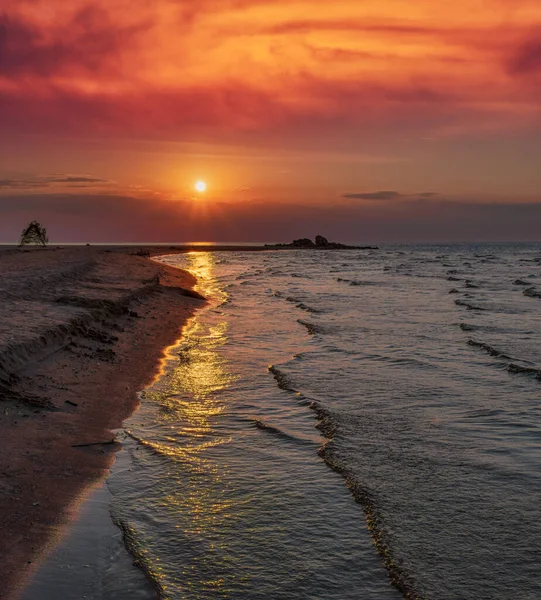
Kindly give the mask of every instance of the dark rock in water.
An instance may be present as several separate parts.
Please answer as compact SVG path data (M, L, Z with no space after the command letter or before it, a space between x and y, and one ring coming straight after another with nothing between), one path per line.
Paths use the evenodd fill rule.
M456 282L461 281L461 279L453 276L451 276L447 277L447 280L450 281Z
M315 245L313 241L312 243L312 240L308 238L303 238L295 240L294 240L291 245L295 247L314 247Z
M526 296L537 298L541 298L541 291L538 290L532 287L527 289L522 293Z
M303 238L297 239L288 244L265 245L265 249L287 249L291 248L300 249L343 249L378 250L378 246L350 246L335 242L329 242L324 236L317 235L314 242L308 238Z
M458 294L461 292L455 288L454 288L449 291L449 294Z
M519 286L528 286L531 284L528 282L526 282L520 279L518 279L514 281L513 284Z

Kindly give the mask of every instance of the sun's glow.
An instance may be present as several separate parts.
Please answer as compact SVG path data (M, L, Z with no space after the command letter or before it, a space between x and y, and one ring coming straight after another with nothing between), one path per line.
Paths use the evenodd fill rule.
M205 181L200 180L195 183L195 187L196 191L200 193L204 193L207 189L207 185Z

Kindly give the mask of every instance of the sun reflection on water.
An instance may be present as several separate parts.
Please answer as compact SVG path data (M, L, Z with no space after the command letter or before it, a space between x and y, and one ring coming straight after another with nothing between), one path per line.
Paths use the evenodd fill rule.
M219 304L227 300L228 296L219 283L215 276L215 271L216 261L215 254L210 252L190 252L185 255L189 263L183 267L197 279L197 282L194 289L207 298L211 298Z
M220 393L238 379L221 351L228 341L228 322L216 311L217 318L208 323L197 314L186 324L180 342L168 351L171 357L160 377L144 394L144 401L158 407L157 418L159 423L167 425L167 433L158 434L152 439L138 439L140 445L170 461L167 489L163 489L157 502L160 509L165 510L176 523L176 528L201 551L178 567L183 575L183 586L193 594L205 590L221 597L229 597L228 589L238 576L222 534L239 516L238 505L234 511L228 470L212 456L212 451L230 442L231 438L219 430L216 419L226 409ZM188 263L184 268L197 278L196 290L209 300L211 310L228 300L228 296L214 275L215 259L213 253L195 252L186 255Z

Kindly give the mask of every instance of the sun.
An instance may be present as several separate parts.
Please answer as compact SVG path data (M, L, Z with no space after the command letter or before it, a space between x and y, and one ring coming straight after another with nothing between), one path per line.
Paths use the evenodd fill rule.
M195 188L198 193L204 193L207 189L207 185L205 181L199 180L195 183Z

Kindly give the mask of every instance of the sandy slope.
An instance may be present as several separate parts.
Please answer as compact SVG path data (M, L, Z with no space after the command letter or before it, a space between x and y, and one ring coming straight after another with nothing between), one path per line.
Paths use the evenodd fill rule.
M203 301L186 294L194 282L189 274L157 264L143 257L133 255L133 249L67 248L0 252L0 554L0 598L15 598L17 588L33 570L37 559L69 520L85 490L105 474L117 448L110 430L118 427L137 405L136 393L155 375L164 348L176 340L184 322Z

